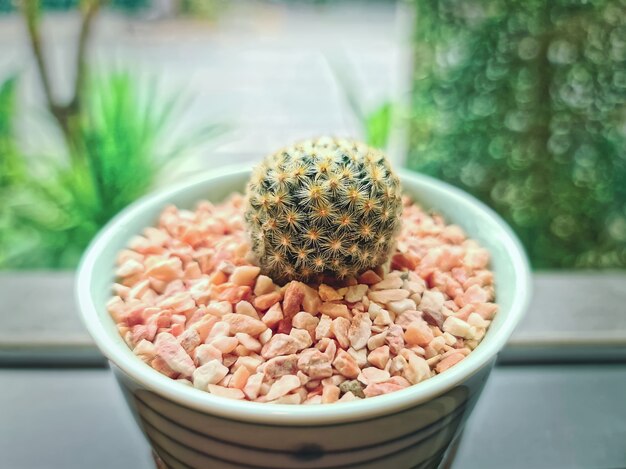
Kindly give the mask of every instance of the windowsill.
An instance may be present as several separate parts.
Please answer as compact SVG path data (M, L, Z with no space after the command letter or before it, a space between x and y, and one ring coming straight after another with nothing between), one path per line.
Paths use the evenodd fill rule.
M623 308L626 303L626 272L542 272L534 275L534 298L526 316L511 338L500 359L506 362L618 361L626 359L626 315ZM35 272L0 272L0 297L2 301L0 312L0 365L22 365L45 364L58 365L102 364L103 360L79 319L74 302L73 288L74 272L39 271Z

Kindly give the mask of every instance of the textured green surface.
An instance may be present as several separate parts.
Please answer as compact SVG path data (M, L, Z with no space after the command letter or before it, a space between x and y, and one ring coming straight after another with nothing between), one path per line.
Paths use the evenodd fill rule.
M42 0L41 5L44 10L55 11L62 11L77 8L82 0ZM149 6L151 0L109 0L109 3L112 7L129 11L135 11ZM17 10L16 2L12 0L0 0L0 13L5 12L11 12Z
M532 0L421 0L415 2L417 10L414 38L415 62L411 123L409 168L441 178L467 190L494 207L515 229L523 241L536 268L557 267L626 267L626 3L622 0Z
M390 254L400 227L401 191L399 180L393 173L383 153L355 140L324 137L318 139L303 141L284 148L269 156L256 168L247 187L248 201L245 216L254 251L263 270L274 279L310 279L320 275L343 278L383 264Z

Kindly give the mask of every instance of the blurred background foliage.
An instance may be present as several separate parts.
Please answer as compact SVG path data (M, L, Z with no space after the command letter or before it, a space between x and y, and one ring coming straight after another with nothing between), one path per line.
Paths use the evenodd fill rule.
M408 127L408 167L458 185L492 206L513 226L527 248L535 268L626 268L626 0L407 0L417 11L412 35L413 71L409 108L390 102L366 107L347 60L341 57L328 61L333 74L369 145L385 147L398 117L406 116ZM46 91L45 62L38 19L46 12L77 9L82 21L76 50L87 50L91 21L101 5L150 18L182 16L214 20L229 6L226 0L176 0L157 2L145 0L0 0L0 11L21 11L30 32L31 48L43 60L38 69L50 123L65 140L65 154L26 154L16 136L15 121L20 108L18 94L22 77L13 76L0 83L0 268L72 268L94 233L119 210L150 189L168 164L222 131L224 127L212 122L191 128L177 128L186 107L178 89L166 94L156 82L135 72L88 70L85 55L77 54L75 95L67 102L55 102ZM330 6L332 1L298 1Z
M414 35L414 69L410 124L410 168L438 177L469 191L496 209L515 229L523 241L536 268L626 268L626 0L419 0L414 2L417 11Z
M0 89L0 223L0 268L74 268L84 249L98 230L120 210L152 188L160 173L167 170L195 147L222 132L224 127L213 123L177 132L177 125L187 103L179 94L165 94L156 82L127 72L110 72L89 80L86 89L86 105L74 137L81 149L74 157L58 155L27 155L21 152L11 126L15 115L15 93L17 80L13 78L4 83Z
M21 5L37 65L39 79L44 91L44 101L52 130L63 137L65 154L57 154L27 154L22 150L15 127L19 109L18 96L19 76L12 77L0 84L0 268L74 268L83 251L98 230L120 210L151 189L159 176L189 152L224 131L226 127L217 123L198 123L181 129L185 111L193 98L180 90L163 91L157 80L137 72L88 70L85 55L90 33L90 25L102 2L95 0L81 1L82 20L77 47L74 94L68 101L60 102L54 97L53 82L49 74L43 45L45 41L39 29L42 5L34 0L24 0Z
M41 10L52 11L64 11L74 9L79 6L82 0L42 0L39 2ZM147 8L151 0L108 0L107 2L111 7L118 8L128 11L136 11ZM19 0L0 0L0 12L7 12L14 11L19 9Z

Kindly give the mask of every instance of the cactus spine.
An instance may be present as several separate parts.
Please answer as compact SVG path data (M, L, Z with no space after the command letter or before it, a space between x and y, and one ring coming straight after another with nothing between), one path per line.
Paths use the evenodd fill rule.
M400 216L402 207L400 183L382 152L357 141L324 137L299 143L283 149L267 157L254 171L247 188L247 203L245 217L254 252L263 270L275 280L310 280L316 277L329 276L341 279L384 263L394 247L395 237L400 227Z

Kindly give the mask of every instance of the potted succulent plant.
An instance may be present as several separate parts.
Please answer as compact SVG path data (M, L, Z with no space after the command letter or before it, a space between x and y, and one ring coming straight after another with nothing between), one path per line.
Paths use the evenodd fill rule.
M382 152L350 139L320 138L291 145L267 157L256 169L229 169L211 173L141 200L120 214L101 232L84 257L77 280L78 302L88 329L111 363L132 409L158 455L170 467L329 467L352 465L363 467L437 467L475 402L498 353L524 311L530 290L528 263L513 233L493 212L463 192L426 177L407 173L395 174Z

